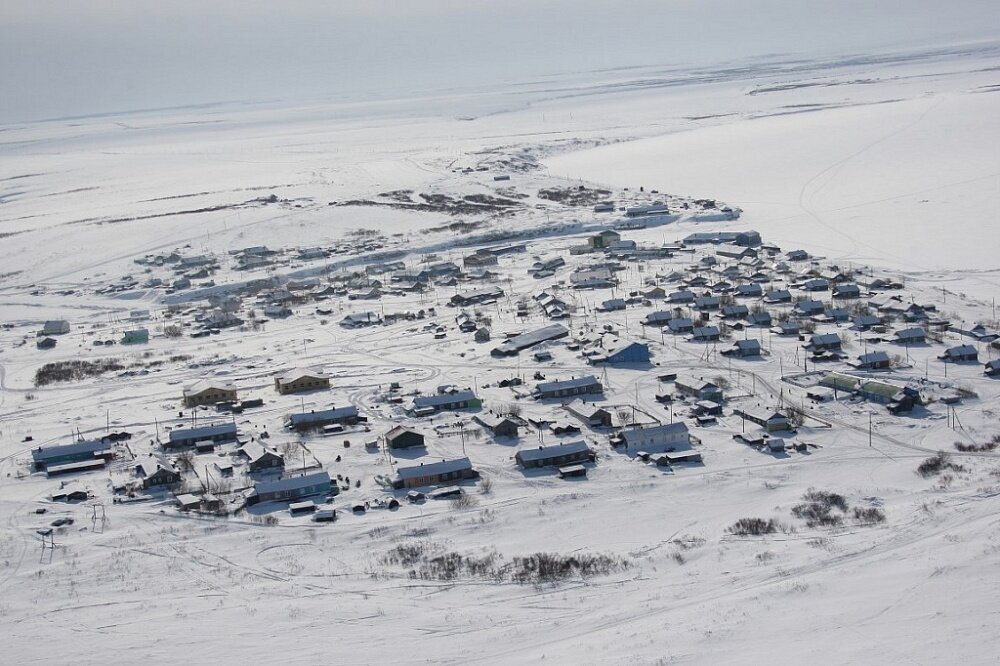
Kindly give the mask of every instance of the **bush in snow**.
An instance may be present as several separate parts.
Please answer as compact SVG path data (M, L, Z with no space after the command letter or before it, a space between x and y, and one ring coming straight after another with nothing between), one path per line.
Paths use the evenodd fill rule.
M963 466L950 462L950 455L940 450L938 453L931 457L924 460L918 467L916 471L920 475L925 478L935 476L947 470L959 472L964 471Z
M774 533L778 531L778 523L773 519L766 520L758 518L742 518L727 529L727 532L737 536L761 535Z

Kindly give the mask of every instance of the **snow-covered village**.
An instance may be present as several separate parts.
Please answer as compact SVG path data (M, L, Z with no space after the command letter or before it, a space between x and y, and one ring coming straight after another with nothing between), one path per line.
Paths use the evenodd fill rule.
M739 68L594 72L497 92L452 93L399 106L384 100L293 107L195 108L2 125L0 177L0 609L11 663L164 663L182 658L230 663L279 654L295 663L457 663L934 663L993 663L1000 531L1000 319L996 314L999 180L996 45L851 58L759 59Z

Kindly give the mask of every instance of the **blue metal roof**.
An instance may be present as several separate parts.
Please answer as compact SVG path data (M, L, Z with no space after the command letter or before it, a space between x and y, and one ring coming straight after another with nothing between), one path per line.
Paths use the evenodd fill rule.
M961 345L959 346L952 347L946 350L946 354L950 356L955 356L978 355L977 349L971 345Z
M358 410L354 405L306 413L291 414L289 417L289 423L293 426L301 425L345 418L354 417L358 415Z
M591 449L583 440L564 444L520 450L516 455L523 461L531 462L568 455L583 453L592 453Z
M580 388L600 384L596 377L589 375L583 377L566 380L547 382L541 383L536 386L536 391L540 393L544 393L570 389L575 388Z
M413 403L414 407L418 408L429 407L436 407L461 402L468 402L476 399L476 395L470 390L464 390L453 393L439 394L428 396L421 396L414 398Z
M254 492L260 494L279 492L300 489L323 484L330 485L332 480L326 470L295 477L286 478L275 481L265 482L259 482L255 485Z
M607 354L607 359L611 360L615 357L622 357L618 360L632 360L638 362L644 362L649 360L650 356L648 345L637 342L627 342L611 350Z
M397 478L402 480L427 476L439 475L466 470L472 470L470 458L464 457L458 459L450 460L446 460L436 463L422 464L417 466L407 467L402 467L397 470Z
M899 331L895 334L897 339L918 339L925 338L926 334L923 328L915 327Z
M497 348L500 352L511 354L530 347L545 341L565 337L569 334L569 330L564 326L560 324L552 324L541 328L515 336L501 343Z
M32 451L32 455L33 461L38 462L70 456L92 454L111 450L111 444L97 440L86 440L64 445L60 445L43 448L39 448Z
M184 429L174 430L169 433L169 441L173 441L193 439L206 439L221 435L231 434L235 436L237 432L237 427L235 423L229 422L221 424Z
M622 436L627 442L630 435L640 438L644 440L651 438L663 438L668 440L679 435L686 434L690 431L684 422L679 421L672 423L632 429L623 431Z

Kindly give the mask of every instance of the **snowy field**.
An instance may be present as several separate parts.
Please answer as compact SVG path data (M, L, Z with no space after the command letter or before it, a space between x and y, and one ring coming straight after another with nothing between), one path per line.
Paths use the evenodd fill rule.
M267 652L294 663L695 664L762 663L996 663L1000 580L1000 460L989 444L998 433L999 383L983 372L997 345L956 331L998 328L994 299L1000 285L1000 50L981 46L865 58L752 61L696 70L633 69L542 79L504 89L437 97L292 108L258 103L0 126L0 618L8 663L241 663ZM846 322L798 317L792 303L734 300L841 339L843 358L813 363L800 337L725 322L722 341L705 343L640 323L694 276L722 282L722 269L738 263L711 244L638 259L570 251L610 228L654 254L692 234L754 230L781 250L725 279L799 295L851 310ZM341 481L332 524L289 515L285 501L240 508L255 481L232 443L186 459L182 491L212 490L232 512L224 516L178 510L170 489L118 492L167 435L192 423L236 422L241 436L285 454L287 471L322 468ZM463 483L464 499L411 502L381 482L401 467L468 456L481 478ZM608 443L628 423L686 422L703 462L661 466ZM32 450L120 431L132 434L104 470L53 478L31 469ZM524 243L477 279L428 280L426 292L410 291L365 268L397 260L412 274L438 261L458 264L479 248ZM919 390L922 403L906 414L841 393L824 403L806 397L829 371L850 372ZM553 400L528 397L537 382L591 374L600 379L613 428L583 425ZM490 354L505 336L554 323L535 298L544 290L565 302L571 336L542 344L552 359ZM597 453L582 479L518 467L515 452L582 439ZM658 401L674 373L725 384L728 399L715 424L695 420L693 398ZM758 450L733 438L763 430L732 409L797 410L803 420L781 451ZM236 415L183 407L182 390L197 381L235 383L241 399L263 398L263 405ZM368 422L333 435L289 431L286 414L353 405ZM551 581L514 581L515 560L539 553L606 564ZM475 390L483 406L418 418L404 408L410 399L449 385ZM613 339L648 344L652 364L590 365L581 352L611 348ZM273 377L297 367L317 368L330 377L331 389L282 396ZM115 361L107 372L39 385L37 372L45 363ZM800 508L810 488L844 497L832 524L808 525ZM845 300L800 289L808 271L862 285L862 294ZM624 207L664 202L672 213L625 229L621 212L592 212L605 199ZM364 446L400 423L426 435L426 448L395 451ZM621 264L611 288L573 289L574 270L607 262ZM470 419L506 409L521 421L519 439L495 438ZM198 320L236 294L240 326L213 328ZM857 330L852 317L892 297L880 332ZM49 350L37 347L44 321L66 319L72 327ZM860 374L848 364L873 351L886 351L893 367ZM466 307L449 306L456 294L500 286L503 296ZM775 521L773 531L745 537L730 528L744 517ZM721 354L739 340L758 339L764 355L738 359ZM266 264L241 263L236 251L259 245L277 252ZM927 341L903 346L892 336L915 325L928 329ZM337 322L365 311L388 323L351 329ZM940 355L967 343L978 361L945 363ZM141 326L150 332L146 343L104 345ZM86 491L86 501L53 501L62 483ZM212 259L181 276L170 256ZM924 476L916 469L940 450L950 455ZM577 423L579 434L556 435L547 422ZM560 257L566 263L538 276L537 262ZM285 292L290 313L260 314L277 303ZM235 463L234 477L221 480L218 461ZM684 303L673 316L699 318L698 308ZM474 563L443 575L446 558ZM379 298L367 293L372 277L384 280ZM785 253L802 249L812 258L792 262ZM459 330L463 310L477 326Z

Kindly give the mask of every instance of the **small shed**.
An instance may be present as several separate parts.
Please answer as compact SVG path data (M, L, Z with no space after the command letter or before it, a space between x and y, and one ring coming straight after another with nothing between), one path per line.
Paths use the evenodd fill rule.
M766 441L767 449L772 452L783 452L785 449L785 440L781 438L771 438Z
M125 332L121 341L121 344L143 344L149 342L149 331L146 328L130 330Z
M587 468L579 464L575 465L571 465L558 468L558 473L559 477L564 479L569 478L587 477Z
M313 513L316 509L316 504L311 500L307 500L303 501L290 503L288 509L291 516L300 515L306 513Z
M196 495L188 493L174 495L181 511L190 511L198 509L201 503L201 499Z

